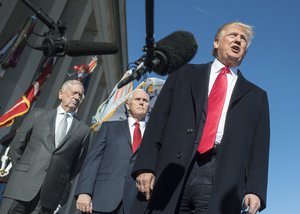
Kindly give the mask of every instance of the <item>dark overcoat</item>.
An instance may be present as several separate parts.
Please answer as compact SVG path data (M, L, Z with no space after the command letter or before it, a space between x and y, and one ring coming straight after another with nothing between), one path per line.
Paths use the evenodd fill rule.
M169 76L156 102L148 123L132 175L134 178L139 170L153 171L156 176L154 189L148 205L147 213L159 213L172 214L177 212L178 204L181 195L188 170L192 159L196 153L202 133L206 118L209 78L211 63L198 65L187 64ZM261 200L261 211L266 205L266 199L269 147L269 111L267 95L265 91L248 81L238 71L238 78L229 104L222 141L217 156L212 193L209 203L208 214L239 214L243 197L247 193L253 193L259 196ZM140 214L144 212L137 209L135 213Z
M10 146L10 153L13 164L13 170L7 184L4 196L10 198L23 201L31 201L40 191L40 198L42 206L54 210L56 209L61 200L66 187L79 171L88 147L89 139L89 127L75 117L67 134L59 146L55 149L55 131L56 109L32 109L28 116L24 120Z

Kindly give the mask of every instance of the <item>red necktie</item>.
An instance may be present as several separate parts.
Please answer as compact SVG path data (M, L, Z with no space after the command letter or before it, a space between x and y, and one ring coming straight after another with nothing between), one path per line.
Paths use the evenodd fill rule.
M135 122L135 128L133 134L133 139L132 150L134 154L135 152L139 146L142 138L141 135L140 127L139 122Z
M225 99L227 90L227 79L226 74L230 72L229 68L228 67L224 67L219 74L216 79L211 90L208 100L208 106L206 123L205 124L202 137L198 148L198 152L201 154L213 148L220 119Z

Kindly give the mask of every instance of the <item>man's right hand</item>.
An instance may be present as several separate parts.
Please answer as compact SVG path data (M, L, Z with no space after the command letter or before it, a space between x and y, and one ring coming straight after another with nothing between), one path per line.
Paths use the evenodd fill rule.
M155 179L155 175L152 173L140 173L136 178L136 186L139 191L145 196L147 200L149 200L151 193L153 189Z
M91 213L92 213L92 203L91 196L87 194L80 194L77 199L76 204L77 211L78 210L82 212Z

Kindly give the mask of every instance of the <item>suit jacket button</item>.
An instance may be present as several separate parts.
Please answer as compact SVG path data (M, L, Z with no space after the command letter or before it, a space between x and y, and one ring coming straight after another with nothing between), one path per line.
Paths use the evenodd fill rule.
M192 128L188 128L187 131L188 135L189 134L193 133L193 129Z
M202 115L201 120L201 122L205 122L206 118L206 116L204 115Z
M177 153L177 157L179 160L182 156L182 153L180 152Z

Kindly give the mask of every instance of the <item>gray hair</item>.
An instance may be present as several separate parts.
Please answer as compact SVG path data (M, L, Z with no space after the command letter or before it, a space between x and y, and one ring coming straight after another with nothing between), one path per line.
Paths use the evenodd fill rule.
M144 91L147 95L148 93L143 89L139 88L134 90L128 95L127 102L130 103L133 97L133 94L137 91ZM150 98L148 94L149 100L150 102Z
M75 84L80 85L83 87L84 90L84 87L82 82L78 80L68 80L66 81L65 81L61 87L60 91L61 89L61 91L65 91L66 89L71 87L73 85L77 85ZM81 100L81 101L85 98L84 94Z

